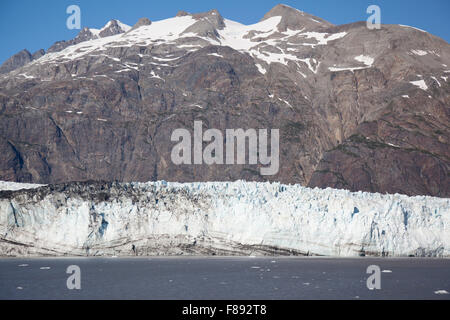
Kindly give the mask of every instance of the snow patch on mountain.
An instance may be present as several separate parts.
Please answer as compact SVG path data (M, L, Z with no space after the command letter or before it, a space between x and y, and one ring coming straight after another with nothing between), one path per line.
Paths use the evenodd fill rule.
M416 86L425 91L429 90L428 89L428 86L426 84L424 80L420 80L416 81L410 81L410 83L414 85L415 86Z
M18 74L18 76L21 76L27 79L32 79L36 77L28 75L27 74L21 73L22 74Z
M354 59L365 64L369 67L373 65L375 59L369 56L361 55L354 58Z
M261 66L260 64L256 64L256 68L257 67L259 72L263 74L266 74L267 73L266 69Z
M373 64L375 60L371 57L363 55L360 55L354 58L356 61L364 63L367 66L363 67L335 67L337 66L329 67L328 69L333 72L345 71L349 71L353 72L356 70L361 70L366 69L372 67Z
M440 88L441 86L441 84L436 77L432 76L430 77L437 83Z
M411 50L411 54L412 53L419 56L424 56L428 54L428 52L421 50Z
M317 40L317 44L312 44L313 49L316 45L326 45L329 43L328 42L343 38L344 37L348 34L347 32L343 32L332 34L327 33L311 32L305 32L298 35L306 37L308 39L309 39L313 38Z
M207 55L218 57L221 58L225 58L221 55L216 53L211 53Z
M304 62L313 73L317 73L320 62L319 63L314 59L309 58L307 59L298 59L299 61Z
M427 31L414 27L406 25L399 24L399 26L406 28L409 28L414 29L421 32L427 33Z

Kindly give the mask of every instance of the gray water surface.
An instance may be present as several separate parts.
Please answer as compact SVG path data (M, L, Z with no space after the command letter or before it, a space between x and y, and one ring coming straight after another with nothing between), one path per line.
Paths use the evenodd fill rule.
M443 291L450 292L450 259L422 259L406 258L402 259L366 258L347 259L327 258L266 257L262 258L219 257L145 257L139 258L12 258L0 259L0 299L192 299L196 300L235 299L253 300L275 299L450 299L450 295ZM378 265L381 269L381 290L369 290L365 282L369 276L366 272L369 265ZM81 271L81 290L68 290L66 283L69 276L66 272L69 265L78 265Z

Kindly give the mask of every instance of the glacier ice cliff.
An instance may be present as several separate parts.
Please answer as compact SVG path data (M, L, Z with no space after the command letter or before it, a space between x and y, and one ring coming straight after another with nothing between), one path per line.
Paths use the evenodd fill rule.
M450 257L450 199L422 196L386 195L330 189L312 189L294 185L283 185L278 183L234 182L174 183L160 181L145 183L110 183L90 182L42 186L20 190L16 185L8 190L0 191L0 256L40 256L163 255L191 254L196 255L280 255L371 256L429 256ZM1 188L7 189L4 182Z

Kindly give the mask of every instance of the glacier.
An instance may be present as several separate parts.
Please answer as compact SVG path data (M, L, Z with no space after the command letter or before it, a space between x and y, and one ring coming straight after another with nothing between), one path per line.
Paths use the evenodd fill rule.
M238 181L234 182L210 182L180 183L159 181L142 183L94 182L75 182L57 185L26 185L21 189L19 184L0 183L0 202L0 256L94 256L167 255L295 255L351 257L356 256L413 256L450 257L450 199L424 196L409 197L404 195L377 194L330 189L313 189L295 185Z

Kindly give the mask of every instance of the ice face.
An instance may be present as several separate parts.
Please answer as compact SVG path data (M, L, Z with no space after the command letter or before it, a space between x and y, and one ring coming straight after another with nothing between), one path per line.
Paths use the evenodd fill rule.
M450 256L450 199L437 198L422 196L386 195L330 189L312 189L294 185L284 185L277 183L236 182L174 183L160 181L145 183L126 183L92 184L74 183L63 186L41 187L37 189L0 193L0 255L112 255L205 254L247 255L270 254L300 254L338 256L379 255L398 256Z

